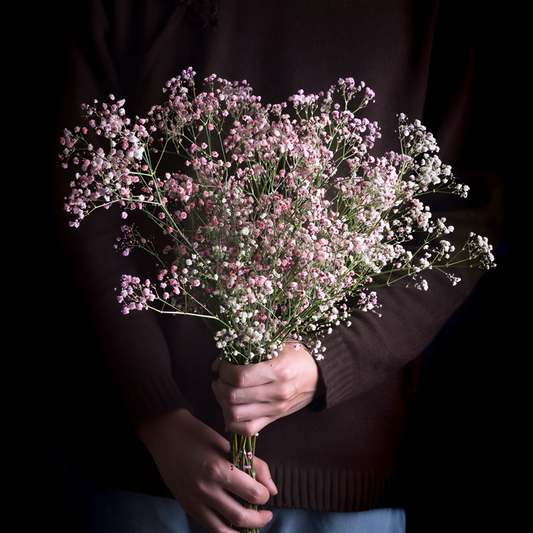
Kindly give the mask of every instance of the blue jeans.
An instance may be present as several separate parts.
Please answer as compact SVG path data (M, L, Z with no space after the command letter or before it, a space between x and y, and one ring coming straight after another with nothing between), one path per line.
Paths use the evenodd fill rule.
M206 533L206 529L184 512L176 500L161 498L110 488L100 488L94 487L91 496L91 533ZM355 513L320 512L288 509L272 509L274 517L268 525L261 529L261 533L342 533L405 533L405 514L403 509L381 509Z

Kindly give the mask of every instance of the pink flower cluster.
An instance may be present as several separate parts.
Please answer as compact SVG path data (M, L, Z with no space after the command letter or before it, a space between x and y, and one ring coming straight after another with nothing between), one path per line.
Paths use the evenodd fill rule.
M86 107L88 126L64 131L62 161L66 168L71 161L77 168L65 206L72 215L75 227L94 209L118 204L124 220L133 209L144 213L156 224L167 243L160 251L131 225L124 226L120 249L126 254L135 246L153 253L160 267L153 281L123 276L118 297L125 313L143 308L173 313L193 313L218 321L215 339L228 358L243 363L274 357L286 340L307 338L318 359L324 350L318 337L342 321L348 321L351 311L347 302L355 298L361 310L377 309L376 293L369 290L374 277L416 278L419 288L428 288L420 273L431 267L445 268L481 256L484 268L492 265L491 245L474 235L464 249L466 257L459 257L451 243L437 239L454 231L443 219L433 220L430 208L421 201L421 196L433 190L466 196L467 188L457 183L449 167L440 162L436 141L417 120L411 124L403 114L399 118L400 152L376 157L370 152L380 135L379 125L357 115L374 98L372 90L345 78L324 93L307 95L300 91L285 103L263 105L247 83L231 83L213 76L204 80L203 90L198 93L191 68L167 83L167 103L152 108L145 119L128 120L122 102ZM409 246L416 234L420 235L423 245Z

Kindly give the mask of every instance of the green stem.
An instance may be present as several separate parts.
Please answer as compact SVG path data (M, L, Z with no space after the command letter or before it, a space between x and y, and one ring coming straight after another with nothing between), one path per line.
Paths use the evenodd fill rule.
M231 461L234 467L244 472L255 480L256 476L253 462L255 457L256 435L249 437L242 436L234 433L230 433L230 453ZM258 508L256 504L252 504L240 498L239 501L245 508L250 509L257 510ZM235 527L235 529L241 533L258 533L258 529L242 528Z

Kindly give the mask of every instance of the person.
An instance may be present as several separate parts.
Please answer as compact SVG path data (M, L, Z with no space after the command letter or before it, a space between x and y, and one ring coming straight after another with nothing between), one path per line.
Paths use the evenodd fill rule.
M355 313L350 328L340 325L325 339L326 355L318 364L308 352L289 346L273 361L238 367L221 360L206 324L192 316L164 316L148 312L121 315L114 290L123 272L144 274L150 270L137 253L125 259L113 250L121 222L114 209L89 217L78 229L68 229L67 214L60 221L62 245L75 281L78 304L87 316L107 388L99 389L101 409L94 405L94 418L76 455L76 467L91 480L91 531L99 532L230 532L233 525L283 533L298 531L350 531L396 533L405 532L404 493L400 468L420 370L420 356L474 288L482 272L468 270L455 288L439 273L431 274L429 292L398 285L379 291L383 314ZM80 123L80 103L124 97L129 115L143 114L162 98L161 88L166 81L191 65L201 78L213 73L229 80L248 80L264 101L280 102L298 91L321 92L342 76L362 80L376 92L376 102L364 112L381 125L383 137L375 147L382 152L397 149L396 124L398 112L421 120L436 136L443 158L477 193L459 205L438 205L441 213L449 209L454 226L497 237L499 224L493 184L477 150L482 132L476 125L476 35L467 12L457 12L454 3L365 1L359 2L206 0L176 1L164 0L80 1L68 46L69 59L59 126L71 127ZM255 480L229 465L227 430L249 435L259 433ZM64 171L57 171L58 211L70 180ZM261 506L257 511L243 509L235 495Z

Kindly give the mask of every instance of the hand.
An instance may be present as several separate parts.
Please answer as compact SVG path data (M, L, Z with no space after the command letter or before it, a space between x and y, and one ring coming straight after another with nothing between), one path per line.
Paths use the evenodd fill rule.
M212 385L217 401L221 405L227 429L235 433L246 436L253 435L272 422L302 409L323 392L323 387L316 362L311 354L305 350L303 346L287 342L277 357L267 361L246 365L236 365L224 360L217 359L213 365L213 370L219 373L219 378Z
M139 424L135 430L152 455L165 482L186 513L193 517L211 532L224 533L236 533L227 523L231 523L237 527L250 528L261 528L272 519L272 512L245 509L232 495L240 497L251 503L260 505L266 503L270 496L278 492L271 478L267 464L258 458L254 458L256 479L232 466L229 460L229 443L215 431L195 418L186 409L179 409Z

